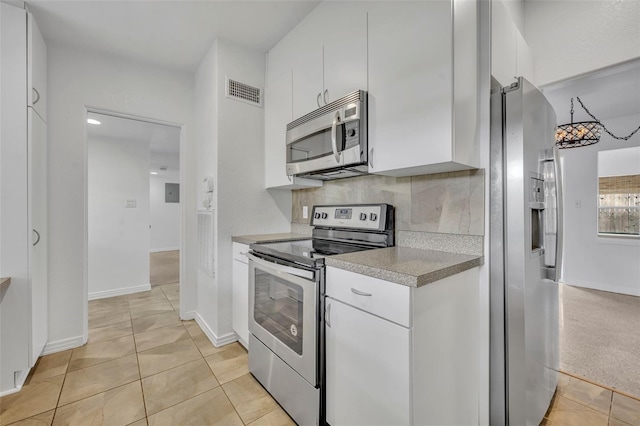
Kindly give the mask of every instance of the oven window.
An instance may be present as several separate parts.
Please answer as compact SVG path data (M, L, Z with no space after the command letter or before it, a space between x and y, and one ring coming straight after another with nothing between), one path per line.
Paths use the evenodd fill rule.
M253 315L255 322L299 355L302 355L303 339L303 287L279 278L256 268L255 273L255 305Z
M331 127L299 140L288 145L287 150L287 162L292 163L318 158L328 155L333 153L331 138ZM345 149L345 139L344 124L336 126L336 133L337 147L340 152Z

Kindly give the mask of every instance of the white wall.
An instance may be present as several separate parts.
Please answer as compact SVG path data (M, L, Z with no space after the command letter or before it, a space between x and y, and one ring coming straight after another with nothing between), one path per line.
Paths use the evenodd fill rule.
M616 176L635 175L640 174L640 148L636 147L632 147L630 148L626 148L614 149L610 151L601 151L598 156L598 177L604 177Z
M231 325L231 299L232 277L231 236L236 235L290 231L291 191L265 191L264 186L264 137L263 133L264 109L226 98L224 87L226 76L251 85L264 88L265 54L255 51L251 51L217 39L196 71L196 131L198 155L197 179L200 183L205 176L214 176L215 186L213 207L216 212L215 279L198 270L198 315L212 337L220 344L235 339ZM202 201L203 193L198 192L198 200Z
M171 71L152 66L49 43L48 48L49 125L48 130L49 152L49 168L48 173L49 197L49 343L45 351L53 351L81 344L86 337L86 322L87 296L85 260L86 156L86 106L181 124L182 165L196 162L193 147L193 80L191 74ZM196 279L188 274L195 269L195 191L193 168L181 167L183 171L183 190L181 195L186 206L186 220L182 221L185 248L182 252L185 264L181 290L181 306L183 315L195 308L195 288L188 287Z
M181 203L165 203L165 183L180 183L179 171L172 170L166 171L160 171L158 175L150 175L150 218L151 222L150 239L150 251L154 252L174 250L179 250L180 240L180 229ZM180 193L184 189L180 185Z
M90 136L88 140L88 285L89 299L108 297L150 289L149 280L149 235L150 207L149 162L150 154L148 142ZM135 208L125 206L126 200L135 200Z
M564 256L564 281L568 284L627 294L640 296L640 239L597 236L598 152L613 149L640 146L640 133L636 135L628 141L616 141L604 133L599 143L586 147L561 150L561 158L563 162L565 211L564 216L565 239ZM635 114L630 116L606 120L605 124L612 129L635 129L640 122L640 114Z
M533 53L534 59L534 71L538 85L544 85L632 59L640 56L640 2L636 0L529 0L524 3L524 16L525 38Z

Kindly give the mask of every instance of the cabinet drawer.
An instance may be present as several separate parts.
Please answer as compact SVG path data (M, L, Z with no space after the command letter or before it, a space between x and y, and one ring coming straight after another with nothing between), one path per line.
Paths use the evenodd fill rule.
M326 267L326 294L345 303L406 327L411 327L411 288L406 286L362 275L332 267Z
M249 250L249 246L246 244L239 243L235 242L234 241L232 245L233 259L234 259L246 264L248 263L248 260L246 256Z

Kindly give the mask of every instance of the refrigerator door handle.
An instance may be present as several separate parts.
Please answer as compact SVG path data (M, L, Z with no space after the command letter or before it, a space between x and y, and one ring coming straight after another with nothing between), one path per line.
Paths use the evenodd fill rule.
M560 280L562 268L563 240L563 212L562 189L562 176L558 148L555 147L551 150L545 150L545 158L543 162L543 170L545 182L545 191L544 234L545 260L546 278L556 281Z
M557 207L556 212L557 229L556 244L556 254L555 269L556 271L554 280L559 282L562 278L563 252L564 241L563 218L563 184L562 169L559 154L559 150L557 146L554 146L553 151L554 165L556 192L556 203Z

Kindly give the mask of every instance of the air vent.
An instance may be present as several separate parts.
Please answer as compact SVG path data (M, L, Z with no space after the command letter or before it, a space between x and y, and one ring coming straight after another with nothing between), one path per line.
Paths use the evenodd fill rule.
M248 103L253 105L263 107L262 92L262 88L252 86L232 79L227 77L226 82L226 97Z

